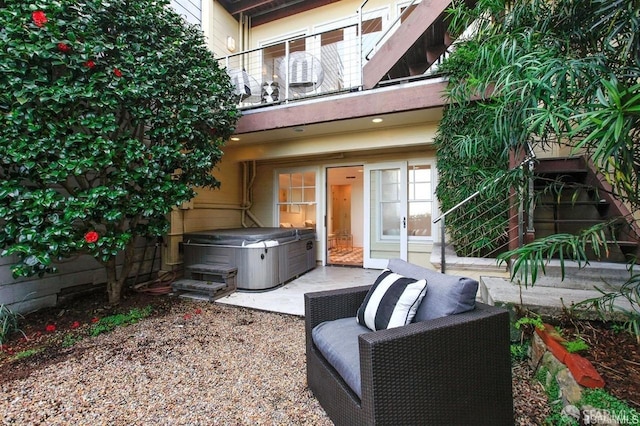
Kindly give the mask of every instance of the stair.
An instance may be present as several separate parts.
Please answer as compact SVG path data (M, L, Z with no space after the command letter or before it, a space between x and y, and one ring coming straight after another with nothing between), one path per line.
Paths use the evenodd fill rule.
M536 192L536 203L533 220L536 239L551 235L564 233L577 235L582 231L592 226L617 220L606 232L607 244L609 252L607 258L600 258L592 251L588 251L589 260L625 263L638 253L639 245L637 232L623 218L629 214L623 207L612 198L609 191L601 185L603 181L582 157L562 158L540 159L535 169L534 188Z
M389 37L363 67L363 85L365 89L371 89L384 80L400 80L413 76L423 75L441 56L454 41L448 31L449 23L446 11L452 4L452 0L433 0L428 2L421 2L412 7L403 19L399 28L393 33ZM463 0L470 9L475 5L476 0Z
M235 291L237 287L236 281L237 273L237 268L222 264L194 264L185 267L185 278L177 280L172 283L172 290L177 293L182 297L201 299L212 301Z

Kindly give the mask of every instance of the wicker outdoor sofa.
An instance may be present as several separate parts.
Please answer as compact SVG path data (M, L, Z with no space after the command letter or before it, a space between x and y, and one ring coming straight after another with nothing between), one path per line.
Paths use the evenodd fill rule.
M355 426L360 425L487 425L496 426L514 424L509 339L509 316L506 310L473 301L474 307L461 309L468 311L433 319L412 322L407 325L376 331L360 330L355 352L359 354L359 367L360 385L335 368L325 357L314 341L314 329L321 324L345 323L347 328L360 327L351 323L368 293L371 286L366 286L305 294L305 305L307 372L308 385L335 425ZM428 274L427 297L437 279L444 278L442 289L459 278L427 270L411 265L407 276ZM389 270L405 268L402 261L391 260ZM422 303L430 304L430 309L438 310L440 301L429 301L425 297ZM338 347L348 339L336 338Z

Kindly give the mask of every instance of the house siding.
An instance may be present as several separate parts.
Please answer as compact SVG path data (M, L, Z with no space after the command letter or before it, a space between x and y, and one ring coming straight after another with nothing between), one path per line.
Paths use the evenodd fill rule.
M18 313L27 313L41 308L55 306L63 295L73 293L75 289L104 286L106 279L105 268L90 256L83 256L59 263L57 273L47 274L43 278L34 277L14 279L11 272L11 267L17 259L13 256L0 257L0 304ZM136 260L130 278L138 277L138 281L147 279L155 272L159 270L161 250L155 250L155 245L146 245L145 239L139 239L135 253ZM116 258L119 266L122 261L122 254Z
M200 0L171 0L170 4L174 9L178 13L184 17L187 22L201 26L202 24L202 4Z
M213 51L215 57L220 58L234 53L228 49L227 42L227 37L232 37L235 41L236 47L235 52L239 52L246 49L242 45L247 42L242 37L241 28L240 23L236 20L216 1L212 2L203 2L203 17L207 17L203 21L203 30L210 50Z

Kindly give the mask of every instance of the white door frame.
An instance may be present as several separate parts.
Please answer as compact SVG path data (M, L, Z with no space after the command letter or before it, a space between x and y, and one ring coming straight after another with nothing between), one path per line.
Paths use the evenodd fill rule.
M397 250L397 257L407 261L408 255L407 213L408 207L407 180L407 171L408 165L407 161L392 162L371 164L365 164L364 171L364 198L365 202L364 217L364 238L363 259L365 268L383 269L387 266L388 258L376 258L371 256L372 247L374 242L380 244L381 242L379 239L382 233L381 223L377 222L375 224L371 221L380 217L379 206L379 202L372 200L371 173L374 171L397 169L400 174L399 189L398 187L399 219L400 223L398 223L399 231L398 239L390 238L387 243L397 245L390 250ZM371 228L375 228L375 235L372 235Z

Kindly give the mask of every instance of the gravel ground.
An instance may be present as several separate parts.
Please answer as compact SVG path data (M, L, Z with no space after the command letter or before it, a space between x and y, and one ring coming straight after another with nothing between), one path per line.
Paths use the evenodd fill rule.
M3 383L0 404L2 424L34 424L185 425L328 425L332 424L306 386L304 322L301 318L217 305L185 302L176 306L171 313L163 317L146 319L137 324L117 329L111 333L83 340L74 345L69 355L43 369L36 370L28 377Z
M46 362L37 362L25 377L0 378L0 424L37 425L86 425L310 425L319 426L332 424L306 385L304 322L302 318L214 304L185 301L173 305L169 313L146 319L136 324L120 328L108 334L82 340ZM514 393L515 425L541 425L548 404L540 388L530 381L530 370L523 364L514 367Z

